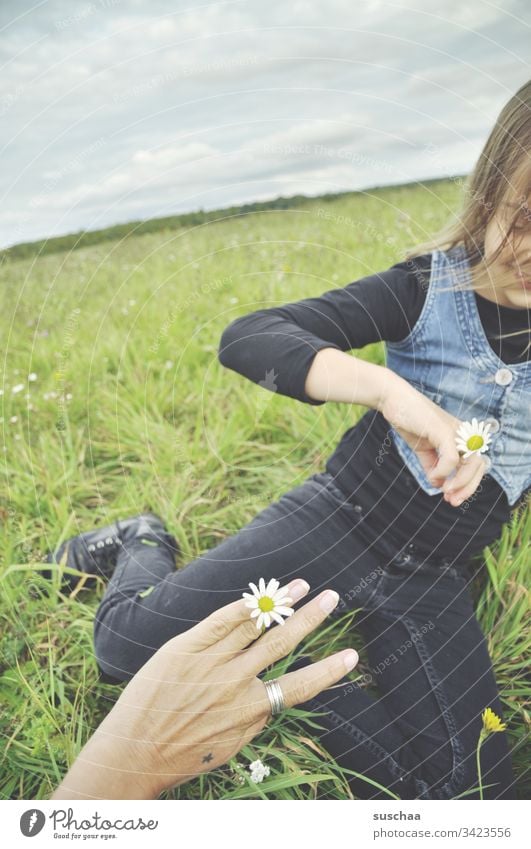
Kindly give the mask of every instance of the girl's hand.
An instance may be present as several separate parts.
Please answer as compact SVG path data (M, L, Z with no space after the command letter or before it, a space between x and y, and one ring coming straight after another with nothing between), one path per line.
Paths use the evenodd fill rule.
M265 726L272 713L264 682L257 677L258 673L293 650L299 642L319 625L337 604L339 598L336 592L327 589L291 616L282 626L276 624L261 636L243 598L221 608L187 631L170 640L144 665L127 685L113 708L88 742L53 798L155 798L165 789L226 763ZM339 680L358 662L357 652L344 649L318 662L279 677L287 708L305 701ZM288 584L290 597L297 601L309 591L308 583L299 579ZM331 603L326 609L320 605L327 597ZM344 663L350 657L351 665Z
M400 379L392 382L379 410L415 452L429 480L434 486L442 488L445 500L453 506L458 506L475 492L488 468L487 462L483 455L475 454L463 461L454 442L461 420L450 414L413 387L406 380Z

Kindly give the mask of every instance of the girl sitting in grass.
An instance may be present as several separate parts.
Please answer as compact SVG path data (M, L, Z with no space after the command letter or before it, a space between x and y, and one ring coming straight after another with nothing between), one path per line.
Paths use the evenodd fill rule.
M73 537L50 556L82 571L107 575L111 578L95 619L95 652L100 669L114 680L126 681L169 639L187 630L221 606L239 598L251 582L305 578L310 586L309 599L331 586L341 598L332 616L357 609L355 622L365 640L371 674L360 680L349 680L301 703L303 708L319 712L320 742L344 768L357 772L350 784L358 798L381 798L374 781L404 799L478 798L477 750L484 709L491 708L501 720L503 712L485 640L477 620L470 591L473 557L498 538L512 511L523 504L531 484L529 425L531 418L530 310L531 306L531 161L531 82L527 82L504 107L465 186L462 214L432 241L412 249L401 263L319 296L241 316L224 329L219 350L220 363L267 388L313 406L331 402L365 405L369 411L344 434L323 468L265 508L240 531L186 565L175 568L178 546L160 518L148 513ZM513 780L507 737L501 729L481 745L483 798L513 798ZM384 340L386 366L369 363L347 352Z

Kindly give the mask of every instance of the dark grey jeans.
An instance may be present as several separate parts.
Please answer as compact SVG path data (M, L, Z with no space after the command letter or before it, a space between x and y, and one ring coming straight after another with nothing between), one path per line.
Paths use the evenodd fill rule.
M476 750L482 711L489 706L501 717L502 709L484 636L474 613L467 564L427 557L412 544L397 552L388 533L375 541L375 533L369 535L361 508L346 499L328 472L316 473L264 509L240 531L177 571L165 551L138 543L124 547L95 619L95 652L100 669L115 679L128 680L166 640L183 632L220 607L240 597L250 581L275 577L283 584L296 577L305 577L311 588L307 601L328 586L338 591L340 598L334 617L350 609L360 609L354 622L366 643L371 682L377 689L377 698L368 692L365 678L354 684L347 676L340 685L299 706L322 713L315 721L324 727L319 740L339 764L373 779L403 798L450 799L478 785ZM505 732L489 736L481 750L481 768L485 799L514 798L511 759ZM370 784L352 777L352 790L360 798L386 798ZM477 791L465 798L478 798Z

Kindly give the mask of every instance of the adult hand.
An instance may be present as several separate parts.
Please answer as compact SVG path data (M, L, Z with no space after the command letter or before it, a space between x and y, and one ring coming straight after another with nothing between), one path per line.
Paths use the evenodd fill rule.
M319 625L337 604L339 597L335 591L326 590L293 614L283 625L275 625L261 636L243 598L221 608L187 631L164 644L127 685L113 708L91 738L52 798L155 798L165 789L226 763L265 726L272 713L264 682L257 677L258 673L293 650L299 642ZM305 701L339 680L357 664L358 656L354 650L348 649L278 678L287 708ZM295 601L303 597L310 588L304 580L296 579L288 584L290 597Z
M475 492L488 468L488 461L481 454L475 454L463 461L454 442L461 420L447 412L404 380L400 379L390 382L388 391L380 407L382 414L415 452L430 482L436 487L442 488L445 500L453 506L458 506Z

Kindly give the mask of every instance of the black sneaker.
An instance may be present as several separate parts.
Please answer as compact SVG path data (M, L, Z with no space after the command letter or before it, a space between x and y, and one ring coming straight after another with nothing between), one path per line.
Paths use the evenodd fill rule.
M112 524L104 527L98 527L70 538L62 543L55 551L49 551L44 562L53 563L60 563L66 552L65 566L75 569L86 574L109 578L114 570L120 548L127 542L137 539L155 544L162 543L172 551L176 557L179 552L179 547L174 537L168 532L162 519L155 514L146 513L122 520L118 520ZM64 587L73 588L81 577L63 572L62 583ZM45 576L50 578L52 573L46 571ZM95 581L87 581L86 585Z

